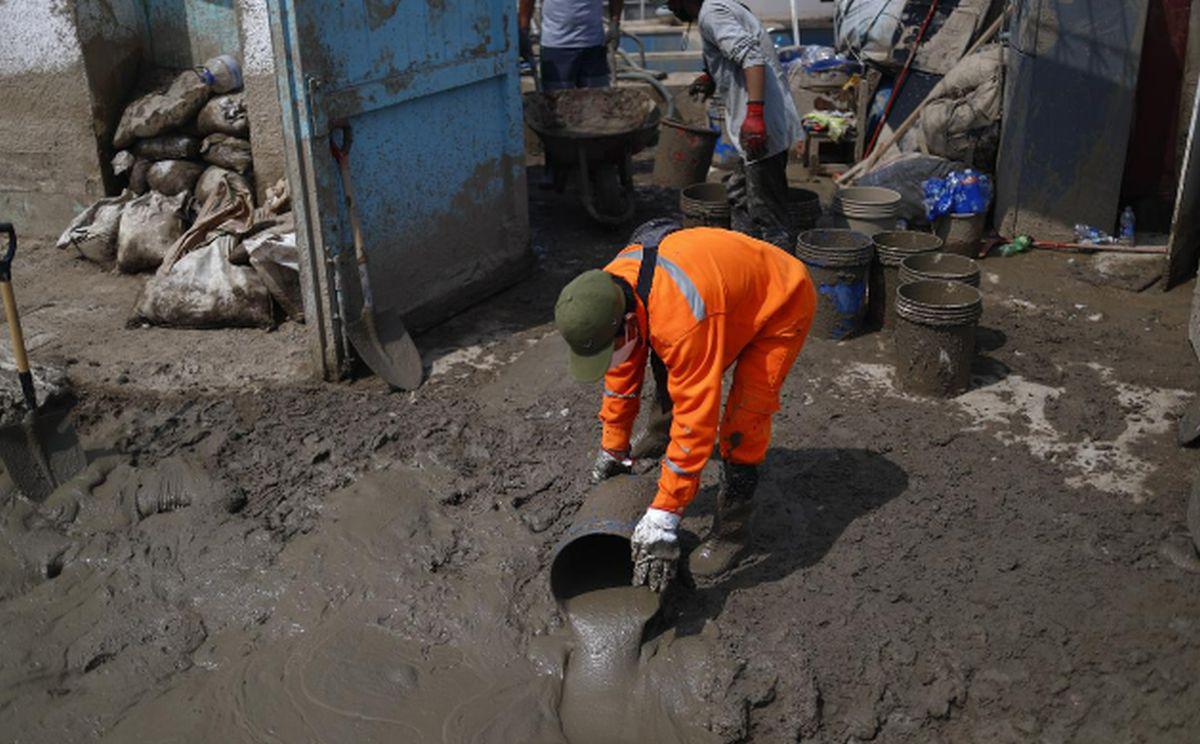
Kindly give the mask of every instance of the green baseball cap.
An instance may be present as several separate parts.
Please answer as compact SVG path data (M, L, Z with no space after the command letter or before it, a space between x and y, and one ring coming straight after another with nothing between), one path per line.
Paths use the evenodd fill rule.
M609 274L601 270L590 270L573 279L561 292L555 308L555 324L570 348L568 368L572 377L581 382L595 382L603 377L609 365L613 353L614 341L625 314L625 299L623 293Z

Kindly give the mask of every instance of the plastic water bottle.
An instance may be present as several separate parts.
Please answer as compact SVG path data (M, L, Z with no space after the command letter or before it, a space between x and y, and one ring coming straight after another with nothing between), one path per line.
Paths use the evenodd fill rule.
M203 65L194 69L204 83L211 87L214 93L221 94L239 89L243 86L242 72L239 64L235 58L230 55L220 55L206 61Z
M1135 215L1131 206L1126 206L1121 215L1120 220L1120 242L1128 245L1132 245L1135 239L1136 221Z

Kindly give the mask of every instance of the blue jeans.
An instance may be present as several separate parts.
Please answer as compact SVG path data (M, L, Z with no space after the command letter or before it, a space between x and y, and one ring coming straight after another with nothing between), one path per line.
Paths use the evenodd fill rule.
M541 74L543 90L547 91L571 88L584 88L607 87L610 83L610 78L606 46L586 47L588 48L569 48L541 47Z

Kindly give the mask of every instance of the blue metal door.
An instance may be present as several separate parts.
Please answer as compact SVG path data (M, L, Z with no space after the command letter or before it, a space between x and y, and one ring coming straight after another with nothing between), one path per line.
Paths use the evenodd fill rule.
M524 276L530 264L521 103L517 73L515 2L506 0L268 0L291 185L304 273L306 313L313 328L313 353L325 378L341 377L350 358L340 325L338 291L358 292L352 246L337 169L329 148L330 129L347 124L354 134L350 162L377 314L397 313L415 331L429 327Z

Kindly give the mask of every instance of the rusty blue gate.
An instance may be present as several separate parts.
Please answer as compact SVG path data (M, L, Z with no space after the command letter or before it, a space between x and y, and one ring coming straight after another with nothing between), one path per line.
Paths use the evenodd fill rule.
M530 265L521 104L516 49L516 2L505 0L268 0L288 163L314 358L323 376L330 380L345 375L352 357L341 327L339 292L358 291L352 244L337 168L329 149L330 129L347 124L354 134L350 162L377 314L398 314L414 331L427 328L524 276Z

